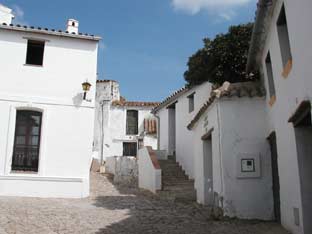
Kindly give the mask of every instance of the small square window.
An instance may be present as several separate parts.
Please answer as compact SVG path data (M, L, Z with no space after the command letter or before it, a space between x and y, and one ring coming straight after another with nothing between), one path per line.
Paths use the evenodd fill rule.
M194 97L195 93L192 94L188 96L189 106L189 113L193 112L194 110Z
M123 156L132 156L136 157L137 155L137 143L133 142L123 142Z
M41 41L28 40L27 47L26 64L31 65L36 65L41 66L43 65L43 61L44 53L45 42Z

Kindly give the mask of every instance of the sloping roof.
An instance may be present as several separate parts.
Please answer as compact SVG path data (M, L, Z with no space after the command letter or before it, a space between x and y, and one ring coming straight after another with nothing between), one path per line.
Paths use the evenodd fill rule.
M112 104L113 106L117 106L132 107L154 107L160 104L158 103L160 102L148 102L132 101L121 100L119 101L113 101Z
M84 33L77 33L79 34L74 33L70 33L67 31L58 30L45 28L39 27L29 26L17 24L16 25L12 24L9 24L3 23L1 24L0 25L0 29L7 30L20 31L25 32L42 34L49 35L59 36L64 37L75 38L80 39L97 41L101 40L101 37Z
M118 83L118 82L114 80L110 80L107 79L103 80L98 80L95 82L100 83L114 82Z
M152 113L156 113L161 109L169 104L174 101L183 94L189 90L189 88L185 86L185 87L180 88L182 89L177 90L170 95L157 105L152 111Z
M237 83L229 84L229 88L225 89L223 87L219 87L219 88L212 91L210 96L208 100L207 100L196 114L192 120L188 125L187 127L190 131L191 130L199 120L201 117L209 107L213 104L216 99L226 98L231 98L235 97L238 98L247 97L251 98L256 97L264 97L265 95L265 90L261 85L259 82L243 82L241 83Z
M265 42L270 25L272 18L273 12L276 6L277 0L258 0L256 15L256 17L252 34L251 43L249 48L247 65L246 68L248 75L251 71L252 72L258 68L258 65L261 58L261 52L262 52L265 45Z

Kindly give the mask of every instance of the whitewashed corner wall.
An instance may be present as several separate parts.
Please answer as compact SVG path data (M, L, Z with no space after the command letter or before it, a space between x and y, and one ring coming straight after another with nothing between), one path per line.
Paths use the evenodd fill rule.
M85 197L89 195L89 176L90 160L92 153L93 122L89 120L94 118L94 104L97 63L97 42L77 39L31 33L17 32L6 30L0 30L0 62L2 66L0 74L5 84L0 87L0 129L2 133L0 137L0 195L17 196L62 197ZM12 151L15 128L15 111L20 108L34 110L43 110L43 126L41 134L41 145L39 159L39 174L30 175L11 172ZM24 65L26 60L27 38L46 40L43 67ZM82 89L81 85L87 78L92 87L87 97L93 102L82 101Z
M278 0L268 31L268 36L265 42L263 53L261 58L266 88L268 90L268 85L265 65L265 61L268 51L270 52L273 68L273 74L276 93L276 101L273 106L269 105L270 98L267 94L266 105L266 111L268 115L268 123L265 136L269 136L274 130L276 133L280 186L281 204L281 221L283 226L294 234L303 234L303 220L300 181L296 146L296 140L294 128L288 121L289 118L294 112L302 100L312 100L312 81L310 78L312 74L310 67L312 49L309 45L312 37L312 28L309 26L312 19L310 11L312 8L312 1L308 0L303 0L299 3L291 0ZM293 63L290 73L286 79L282 75L283 67L276 23L283 3L285 4L285 8ZM299 225L295 225L295 219L294 210L299 208Z
M211 192L209 192L209 182L205 176L205 165L202 136L211 131L213 176L213 188L214 204L222 208L226 216L251 219L273 220L273 214L272 174L270 152L269 146L265 136L265 127L266 121L264 107L264 100L260 99L241 99L234 100L222 100L212 105L197 124L194 131L195 179L195 186L197 193L197 201L203 204L207 204L211 198ZM239 154L260 155L261 160L260 173L261 177L251 178L239 178L237 168Z
M161 169L156 169L153 164L149 153L146 147L143 148L138 151L138 165L139 171L138 169L139 175L138 177L139 181L139 188L145 189L155 193L159 190L161 190Z

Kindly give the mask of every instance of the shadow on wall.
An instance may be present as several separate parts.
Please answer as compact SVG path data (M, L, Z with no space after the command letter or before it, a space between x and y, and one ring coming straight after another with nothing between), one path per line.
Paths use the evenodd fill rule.
M77 95L72 98L73 103L76 108L79 108L81 105L83 101L83 93L78 93Z

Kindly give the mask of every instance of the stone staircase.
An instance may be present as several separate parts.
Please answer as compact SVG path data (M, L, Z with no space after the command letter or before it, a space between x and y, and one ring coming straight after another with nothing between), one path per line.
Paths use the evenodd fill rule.
M194 180L189 179L188 177L182 169L180 165L178 164L173 156L169 156L167 160L158 160L162 171L162 190L157 192L160 196L162 198L176 202L182 202L189 203L196 202L196 192L194 188Z

